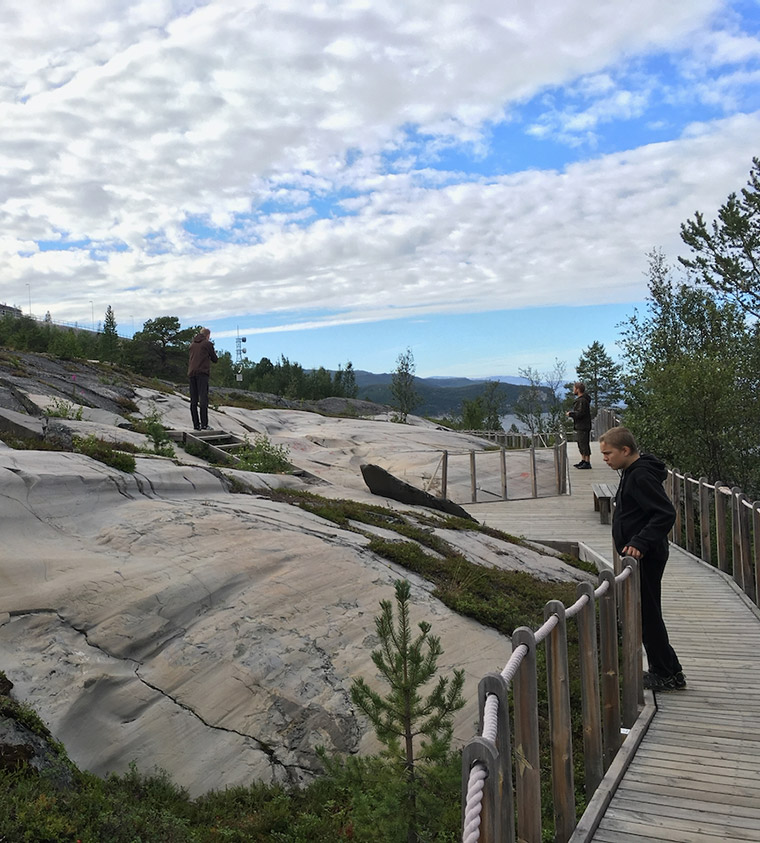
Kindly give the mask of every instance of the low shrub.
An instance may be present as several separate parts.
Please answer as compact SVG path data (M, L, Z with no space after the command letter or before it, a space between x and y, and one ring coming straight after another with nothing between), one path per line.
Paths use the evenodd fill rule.
M74 404L64 399L54 398L52 404L45 411L46 417L69 419L81 421L83 416L83 408L80 406L76 408Z
M113 444L92 435L85 437L73 437L75 451L124 472L133 473L136 469L136 463L133 455L116 449Z
M246 437L244 445L236 452L239 462L236 467L242 470L269 473L286 473L292 468L289 459L289 450L287 446L274 444L265 434L257 434L252 443Z

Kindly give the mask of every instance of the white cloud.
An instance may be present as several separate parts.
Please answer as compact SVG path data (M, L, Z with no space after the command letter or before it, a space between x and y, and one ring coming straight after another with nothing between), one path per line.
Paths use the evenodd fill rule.
M513 106L552 86L579 84L590 104L572 113L560 109L535 132L591 133L601 122L639 117L649 101L647 86L625 88L606 67L624 57L687 43L722 5L716 0L694 0L689 4L592 4L578 0L519 6L485 0L445 3L430 0L332 3L160 0L52 4L43 16L35 4L4 0L6 25L0 34L0 207L2 299L23 301L31 284L36 307L72 320L94 296L140 318L162 311L211 319L234 313L330 308L356 320L396 312L518 307L547 302L610 301L639 296L643 285L634 268L642 253L697 207L708 209L744 180L758 117L737 118L707 129L708 135L573 165L566 172L532 171L498 179L432 171L387 174L382 152L397 152L411 171L453 143L484 155L490 125ZM89 241L85 248L37 252L29 243L66 238ZM198 239L184 228L189 219L231 231ZM736 33L713 53L752 53ZM314 219L319 201L355 216ZM408 126L433 137L411 143Z

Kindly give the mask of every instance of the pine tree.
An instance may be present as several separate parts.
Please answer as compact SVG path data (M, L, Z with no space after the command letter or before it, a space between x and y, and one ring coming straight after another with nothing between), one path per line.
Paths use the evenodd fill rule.
M591 400L592 415L596 415L601 406L614 406L622 399L622 382L621 367L613 361L606 351L603 344L596 341L581 353L576 371L578 380L584 383Z
M351 398L356 398L358 393L358 387L356 382L355 371L352 363L349 359L347 363L342 375L342 393L344 397Z
M100 359L104 361L113 362L117 362L120 355L120 341L117 332L117 326L114 313L110 305L108 305L106 310L102 333L100 337Z
M430 635L431 625L425 622L418 623L420 634L413 639L409 615L410 585L406 580L396 580L395 585L397 616L395 628L393 608L390 601L380 601L381 613L375 620L377 633L381 643L380 649L372 651L372 660L391 688L390 692L385 698L375 691L361 678L355 680L351 690L352 701L370 720L378 738L386 747L386 755L402 772L405 783L407 818L407 840L411 843L417 842L417 796L425 777L425 771L444 761L450 751L453 715L466 704L462 694L464 670L454 670L454 678L441 677L425 699L421 695L422 689L437 674L437 662L443 651L438 637Z
M732 193L718 211L718 218L708 227L701 212L696 212L694 220L689 220L681 226L681 239L692 249L693 258L678 257L681 264L694 271L699 282L714 290L723 299L735 302L744 313L760 319L760 158L754 157L747 187L742 189L739 195Z

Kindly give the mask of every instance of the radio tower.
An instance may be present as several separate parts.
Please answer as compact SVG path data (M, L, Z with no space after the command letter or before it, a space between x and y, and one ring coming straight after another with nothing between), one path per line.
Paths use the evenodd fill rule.
M247 349L243 345L246 341L246 337L240 337L239 332L239 327L237 328L236 347L236 357L235 364L236 380L241 382L243 378L242 373L243 355Z

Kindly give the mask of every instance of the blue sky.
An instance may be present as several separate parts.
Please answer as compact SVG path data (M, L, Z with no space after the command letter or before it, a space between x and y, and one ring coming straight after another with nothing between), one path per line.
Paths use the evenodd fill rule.
M760 156L760 2L616 3L581 0L434 2L430 0L328 0L324 3L167 0L153 2L65 0L39 15L34 3L0 0L5 25L0 38L0 299L62 322L91 325L112 305L121 332L128 334L150 317L176 315L184 325L207 324L219 349L234 352L237 332L246 336L249 359L288 357L305 365L390 371L405 348L413 349L418 375L511 376L528 367L546 372L562 360L570 378L582 350L598 340L615 356L618 327L646 297L647 251L660 247L674 265L684 252L678 227L699 209L710 219L729 193L744 187L753 156Z

